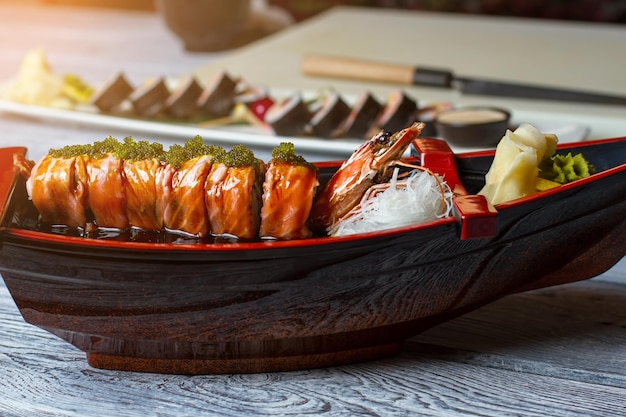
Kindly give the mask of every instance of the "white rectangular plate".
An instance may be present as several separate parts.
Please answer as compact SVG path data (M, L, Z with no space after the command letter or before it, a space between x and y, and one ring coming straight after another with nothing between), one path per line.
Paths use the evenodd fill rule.
M363 141L358 139L330 139L311 137L290 137L278 136L257 126L247 125L233 125L216 128L204 128L190 124L146 120L107 115L92 112L68 110L23 104L6 100L0 100L0 112L28 117L44 122L60 122L121 131L140 139L148 139L169 138L183 141L199 135L207 142L224 145L244 144L254 150L269 151L282 142L293 142L297 152L306 156L312 155L311 160L332 159L343 159L350 155ZM558 115L544 115L520 114L513 112L512 126L525 122L530 123L545 133L553 133L557 135L560 143L576 142L586 139L589 131L586 125L571 122L568 118ZM451 146L456 153L482 150L487 148L472 148Z

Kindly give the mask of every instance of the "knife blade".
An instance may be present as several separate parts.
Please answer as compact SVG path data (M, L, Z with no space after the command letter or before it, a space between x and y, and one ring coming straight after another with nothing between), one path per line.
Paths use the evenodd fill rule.
M310 54L304 56L301 62L301 70L305 75L348 79L355 80L393 83L453 89L463 94L546 100L572 102L617 105L626 105L626 96L620 96L594 92L495 80L461 77L455 76L453 72L447 69L420 67L402 64L390 63L318 54Z

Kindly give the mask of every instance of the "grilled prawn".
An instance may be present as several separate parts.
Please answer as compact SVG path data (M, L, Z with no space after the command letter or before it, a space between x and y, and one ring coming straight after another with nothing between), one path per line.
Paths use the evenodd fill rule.
M418 137L425 126L425 123L418 122L407 128L393 134L382 131L358 148L339 168L316 197L311 212L309 220L312 228L316 231L326 233L333 224L357 206L370 186L377 182L386 182L390 175L390 170L387 169L390 163L400 158L412 141Z

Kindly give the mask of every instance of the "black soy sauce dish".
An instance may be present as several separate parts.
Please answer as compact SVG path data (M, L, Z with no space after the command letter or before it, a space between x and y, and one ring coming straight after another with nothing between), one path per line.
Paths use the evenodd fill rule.
M438 136L444 139L451 144L466 147L489 147L496 146L509 126L511 115L509 111L501 108L478 106L473 106L446 110L439 113L434 121L435 126Z

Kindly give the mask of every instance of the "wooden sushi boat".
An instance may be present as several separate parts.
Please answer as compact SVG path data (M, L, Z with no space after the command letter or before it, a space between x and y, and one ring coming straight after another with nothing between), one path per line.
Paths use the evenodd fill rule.
M338 237L316 236L304 239L238 242L136 241L123 234L95 239L40 230L37 211L28 197L24 180L12 163L15 153L25 155L27 150L19 147L0 149L0 272L24 319L83 350L91 367L121 370L181 374L273 372L331 366L371 360L399 353L403 341L428 328L516 292L592 278L607 270L626 254L626 137L561 145L556 152L582 152L597 170L593 175L543 192L496 205L494 211L476 195L493 160L493 150L454 155L442 140L420 138L413 142L414 160L441 174L465 192L456 197L454 216L394 229ZM340 166L340 162L317 163L322 186Z

